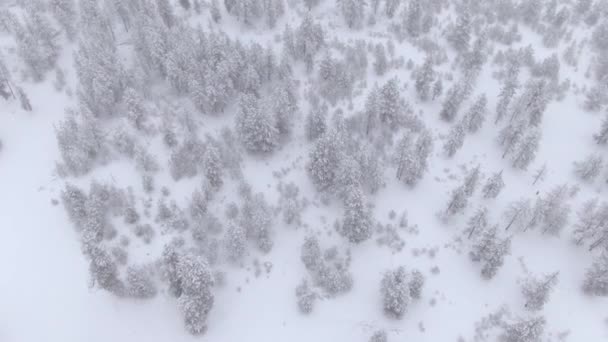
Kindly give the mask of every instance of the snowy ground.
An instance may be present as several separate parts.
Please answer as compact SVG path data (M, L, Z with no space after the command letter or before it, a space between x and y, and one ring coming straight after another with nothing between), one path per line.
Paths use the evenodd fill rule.
M459 253L456 237L462 235L466 220L482 200L477 194L465 214L445 224L435 214L445 206L449 192L459 181L450 180L449 174L462 175L458 167L463 164L472 167L480 163L485 176L504 169L505 189L498 199L487 202L493 220L498 222L507 203L522 197L533 198L559 184L576 182L572 173L572 164L597 148L590 138L598 129L600 117L581 110L582 97L571 93L561 102L550 102L542 126L543 136L538 156L527 172L513 170L501 157L495 142L496 130L491 115L483 130L467 137L463 148L453 159L446 159L441 152L441 143L437 141L430 162L430 170L413 190L394 180L393 169L387 170L385 187L368 198L374 203L374 216L379 222L390 223L389 210L395 210L398 215L406 208L410 224L418 226L418 234L404 233L405 249L395 255L386 248L378 248L373 239L351 249L354 286L351 292L319 302L311 315L299 314L295 302L294 289L306 272L299 255L302 239L310 232L332 231L331 223L342 214L337 201L319 208L311 206L302 214L308 227L296 230L276 220L274 249L259 259L273 263L271 272L256 278L251 271L234 268L227 276L227 285L215 291L215 305L208 319L209 329L203 337L187 334L174 299L164 292L149 301L121 299L89 285L88 265L82 254L77 234L60 204L53 205L65 183L54 172L55 162L60 159L54 128L64 116L64 109L75 100L53 90L50 82L35 84L29 81L22 83L34 107L33 112L23 112L17 102L0 102L0 136L3 146L0 159L0 341L205 341L366 341L375 330L386 328L390 341L456 341L461 336L470 342L476 321L507 303L516 315L525 313L517 279L523 275L522 260L533 273L560 271L560 280L542 312L547 320L546 337L556 338L560 333L569 332L568 341L608 341L608 302L606 298L584 296L580 289L586 270L593 258L585 249L570 242L570 224L559 238L542 236L536 231L514 235L511 254L494 279L488 281L479 277L479 268L469 260L466 247ZM266 158L245 157L244 177L274 205L279 200L272 173L295 163L297 169L288 173L284 180L296 182L304 195L315 201L315 191L304 171L308 147L298 125L294 139L288 146ZM421 299L410 306L403 320L387 319L381 309L379 282L384 271L400 265L420 269L427 278ZM100 177L115 178L119 185L140 182L132 171L118 162L97 171ZM447 133L449 127L439 120L440 103L422 105L424 120L436 135ZM606 186L583 184L573 204L572 223L582 202L594 196L606 197ZM478 83L488 87L490 113L495 107L496 83L486 71ZM549 172L545 181L532 187L532 172L546 162ZM563 64L561 78L584 81L578 72ZM421 62L418 52L407 55L412 47L405 43L397 46L397 53ZM177 198L189 196L188 184L183 182L174 189ZM383 80L396 75L409 82L409 70L391 70ZM73 77L70 54L64 51L60 61ZM335 232L323 242L327 246L342 241ZM415 102L412 82L405 96ZM522 46L539 39L531 33ZM266 33L252 37L270 41ZM362 95L355 102L356 107L365 100ZM436 253L414 254L423 249ZM439 267L438 275L430 270Z

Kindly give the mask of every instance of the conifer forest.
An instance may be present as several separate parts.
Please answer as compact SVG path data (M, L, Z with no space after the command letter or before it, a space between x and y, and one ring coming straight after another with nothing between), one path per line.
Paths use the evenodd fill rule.
M0 0L0 342L167 342L314 341L393 342L567 342L608 341L608 0Z

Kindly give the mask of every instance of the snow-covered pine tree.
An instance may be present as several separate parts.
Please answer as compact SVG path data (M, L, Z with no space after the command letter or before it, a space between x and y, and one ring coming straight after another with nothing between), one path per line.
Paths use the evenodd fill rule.
M17 49L19 56L27 65L31 76L37 81L42 81L47 71L54 69L60 51L60 47L57 37L59 33L51 24L43 12L36 9L29 9L25 18L25 22L23 27L19 27L15 36L17 44Z
M608 141L608 112L602 121L601 126L599 132L593 136L597 144L601 145L605 145Z
M352 185L347 188L343 202L345 211L340 232L343 236L347 238L350 243L360 243L370 238L372 233L372 219L371 214L366 205L363 193L358 185Z
M510 123L503 128L499 133L498 139L500 144L504 151L502 155L503 160L507 155L512 153L516 150L520 143L526 131L527 124L523 121L519 121L512 123Z
M466 129L463 123L456 123L452 128L448 134L447 138L444 143L443 148L445 154L450 158L454 156L458 150L462 149L466 135Z
M427 56L424 63L420 69L416 71L415 85L417 94L421 101L427 101L431 93L431 87L434 79L433 62L431 56Z
M574 171L577 176L584 181L593 181L599 174L602 169L603 165L603 159L598 154L592 154L583 160L574 162Z
M471 31L472 29L470 13L466 10L463 10L459 15L456 23L450 32L447 37L448 42L452 45L453 48L462 53L468 50L471 37Z
M543 234L558 235L568 223L569 215L571 210L570 205L566 202L569 198L570 188L566 185L560 185L555 187L545 196L539 200L540 210L542 220L540 222L541 230Z
M599 246L608 244L608 203L604 202L600 205L597 198L585 202L582 207L577 213L578 221L574 226L573 237L576 244L581 244L585 242L590 244L589 250L592 250Z
M385 14L386 14L388 18L393 18L394 14L395 14L401 2L400 0L385 0Z
M76 29L77 17L76 5L74 0L51 0L49 3L50 11L54 17L64 30L68 39L72 42L75 38L77 33Z
M346 23L349 28L359 28L362 24L365 17L365 8L366 4L365 0L337 0L339 6Z
M207 317L214 304L214 296L211 289L214 284L214 279L209 266L202 256L197 256L189 253L180 256L178 260L176 269L182 292L178 299L179 305L184 317L185 324L188 331L192 334L201 334L205 332L207 328Z
M319 190L327 190L334 186L335 182L336 173L342 159L343 149L343 143L339 133L333 130L329 130L316 140L315 144L309 154L309 163L307 168L312 181Z
M452 122L456 117L460 108L461 104L463 100L463 94L461 86L459 83L455 83L448 91L442 105L442 108L440 112L440 118L448 122Z
M464 184L463 182L464 189L466 196L471 197L475 191L478 185L480 176L480 165L477 165L476 167L469 171L465 177Z
M379 120L388 127L395 127L399 120L399 117L402 113L403 105L403 101L398 87L399 83L398 79L395 77L389 80L380 90L379 113Z
M516 149L513 153L511 157L513 167L523 170L527 170L528 166L533 162L536 157L536 153L539 147L541 136L540 131L536 129L530 129L525 135L518 144Z
M553 272L553 273L537 277L531 275L524 280L522 286L521 290L525 300L525 308L532 311L537 311L542 309L549 299L549 295L553 288L559 282L559 272Z
M593 262L590 268L586 271L585 279L583 285L583 290L586 294L596 296L608 296L608 251L603 251Z
M519 62L514 60L508 62L505 79L502 85L499 96L499 101L497 102L496 113L496 117L495 124L502 120L509 111L509 106L519 86L518 78L521 67Z
M509 342L533 342L541 340L546 322L545 318L541 316L537 317L534 317L530 319L525 319L521 318L514 322L504 326L504 330L500 337L500 341Z
M408 6L407 10L404 9L404 21L406 26L406 30L409 36L413 38L417 38L421 33L422 17L422 6L420 0L410 0Z
M211 141L206 144L204 152L202 158L202 164L203 172L207 180L212 187L218 188L222 186L223 182L222 178L223 170L223 166L220 149L216 145L216 143Z
M463 120L469 133L474 133L478 131L484 123L486 114L487 98L485 94L481 94L476 100L469 110L465 115Z
M501 191L504 187L504 182L502 176L502 169L501 171L493 174L486 182L482 190L483 196L487 199L491 199L496 198Z
M388 68L388 61L385 50L384 45L379 43L374 46L374 61L373 66L375 73L379 76L383 76L386 72Z
M504 264L504 257L510 253L511 242L510 238L499 238L497 230L497 226L486 227L486 228L479 232L479 236L471 248L470 255L472 261L482 263L481 275L487 279L492 279L496 274L498 270Z
M236 131L242 144L249 152L258 153L265 153L272 152L278 145L279 132L276 126L275 118L270 115L264 110L255 96L248 94L243 94L239 102L239 107L236 119Z
M447 216L453 216L458 213L462 212L466 207L468 203L468 196L466 195L465 186L460 186L452 191L450 197L450 201L448 202L448 206L445 212Z
M483 229L487 228L488 224L488 211L486 207L482 207L477 210L473 216L471 216L467 222L467 228L466 230L467 234L467 238L470 239L477 234L481 233Z
M399 319L403 317L411 300L411 295L409 285L409 278L405 267L401 266L393 270L387 271L384 275L381 282L381 292L383 303L383 308L385 313L390 316Z

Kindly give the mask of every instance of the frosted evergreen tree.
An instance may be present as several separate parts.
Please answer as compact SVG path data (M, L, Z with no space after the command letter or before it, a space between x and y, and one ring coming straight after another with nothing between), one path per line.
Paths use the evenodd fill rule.
M511 114L510 122L512 122L523 114L532 126L537 126L541 123L542 117L546 109L549 100L549 96L547 93L547 85L545 81L541 79L542 80L530 80L526 85L523 93L517 100Z
M303 1L308 8L309 9L311 9L316 6L322 1L320 0L303 0Z
M487 279L492 279L496 274L499 269L503 265L505 256L510 253L511 241L510 239L501 239L498 235L496 226L491 226L480 231L479 236L471 248L470 255L471 260L475 262L480 262L482 266L481 273L482 276Z
M421 27L422 11L421 0L410 0L407 9L404 14L405 20L406 30L409 36L415 38L419 36L421 32Z
M218 0L211 0L211 6L210 10L212 18L215 23L219 23L221 20L221 12L219 6Z
M328 115L328 108L326 104L317 105L312 105L310 110L306 118L306 123L305 127L306 131L306 136L309 140L313 141L323 135L327 130L327 126L326 119Z
M456 82L448 91L444 100L440 114L440 117L444 120L448 122L452 122L456 118L457 114L463 100L463 95L461 86Z
M303 60L305 63L308 71L312 71L314 64L314 58L317 53L325 43L325 34L320 24L314 22L312 17L310 14L306 14L302 22L295 33L294 42L294 58Z
M577 212L578 221L574 226L573 237L576 244L581 244L585 242L590 244L589 250L592 250L600 246L608 244L608 203L602 202L600 206L597 197L584 203L582 208Z
M480 95L465 115L463 119L465 123L467 129L470 133L474 133L478 131L484 123L486 114L487 106L487 99L485 95Z
M317 269L322 262L321 250L318 239L314 236L310 236L305 238L304 242L301 248L301 255L300 257L307 270L312 271Z
M542 218L541 225L541 230L543 234L558 235L568 223L570 210L570 206L567 202L569 195L569 187L566 185L561 185L554 188L545 196L539 201Z
M347 197L347 192L352 191L351 187L358 187L362 185L362 178L361 167L357 160L352 155L344 155L336 171L335 183L332 190L343 199Z
M581 161L574 162L574 171L577 176L581 179L585 181L593 181L599 174L602 169L603 165L603 159L599 155L595 154L588 155L588 157Z
M601 127L598 133L594 135L594 138L597 144L601 145L605 145L608 141L608 115L607 113L601 124Z
M213 142L209 142L206 146L204 153L202 157L202 162L203 172L210 185L216 188L222 187L223 182L222 178L223 170L223 166L221 157L220 150Z
M503 171L501 171L493 174L486 182L482 190L483 197L487 199L491 199L496 198L501 191L505 185L502 175Z
M534 185L539 181L543 181L545 177L547 172L547 168L546 164L542 164L544 165L537 169L534 175L534 180L532 184L533 185Z
M30 101L29 98L25 92L20 86L16 87L17 96L19 100L22 109L26 111L32 111L33 109Z
M405 268L402 266L387 272L383 276L381 283L381 292L383 303L383 308L385 313L390 316L399 319L403 317L406 312L407 308L411 301L411 297L409 285L409 278Z
M298 307L301 313L306 314L310 314L314 308L314 304L318 298L317 294L312 291L306 280L303 280L296 288L296 294Z
M248 238L253 241L260 251L267 254L272 248L273 244L271 235L272 219L273 215L270 207L267 203L262 193L256 193L258 194L248 196L245 201L241 210L240 224L245 230Z
M441 78L438 78L434 83L433 85L432 100L436 100L437 99L442 95L443 91L443 84Z
M365 8L366 4L365 0L337 0L339 6L346 23L349 28L358 28L362 25L365 15Z
M370 238L372 233L372 219L371 214L367 208L365 203L364 196L359 186L353 185L348 188L343 201L345 212L340 233L353 243L360 243Z
M379 110L379 120L388 127L394 127L398 123L403 107L403 101L398 87L399 83L397 78L395 77L387 82L381 89L380 93Z
M422 291L425 281L424 275L419 271L418 270L414 270L411 274L409 284L408 283L411 298L415 300L421 298Z
M462 148L466 136L466 132L465 127L462 123L456 123L452 128L448 134L447 138L444 143L443 148L445 154L450 158L454 156L458 150Z
M107 116L113 113L116 104L121 98L124 87L122 66L118 58L116 47L112 38L107 31L95 30L96 34L80 41L79 48L75 56L75 66L80 88L79 95L81 99L87 106L89 110L97 116Z
M514 152L520 145L520 143L523 138L527 126L524 121L517 121L517 122L509 124L502 129L499 133L498 140L504 151L502 155L503 159L508 155Z
M545 318L541 316L528 319L519 319L512 323L505 325L503 333L499 337L501 342L529 342L540 341L546 324Z
M397 143L396 157L395 157L397 164L397 172L396 176L398 180L404 179L405 172L407 167L413 163L413 155L411 147L412 141L408 133Z
M200 170L200 168L204 151L204 147L201 141L196 138L190 138L185 141L171 153L169 164L169 171L174 180L177 181L185 177L191 178L197 175Z
M61 25L65 32L67 37L71 41L73 41L77 33L76 30L77 14L75 2L74 0L51 0L49 3L49 7L52 14L59 24Z
M318 138L309 154L309 163L307 168L312 181L319 190L327 190L334 185L336 174L335 174L342 158L343 146L339 133L332 131L328 131L319 138Z
M28 10L23 27L19 27L16 33L17 49L19 56L26 64L32 77L37 81L41 81L46 73L54 68L60 51L60 47L57 38L59 33L51 24L44 14L38 10Z
M601 255L594 260L591 266L587 271L585 277L582 288L585 293L589 295L596 296L608 296L608 252L604 251Z
M389 62L388 61L385 50L384 45L380 43L377 43L374 49L374 60L373 67L375 72L377 76L382 76L387 72Z
M354 74L348 68L347 64L343 61L332 58L328 52L321 61L319 68L320 84L320 91L325 98L331 103L335 105L337 101L346 98L350 98L353 90L354 80Z
M478 234L488 226L488 209L484 207L477 210L473 216L471 216L467 222L467 227L466 231L468 232L467 237L469 239Z
M270 99L271 100L270 109L274 114L277 129L281 135L288 136L291 132L294 118L299 110L297 102L297 94L292 81L290 79L282 82L272 92Z
M397 165L397 178L410 186L414 186L423 176L428 167L428 158L432 150L433 143L432 138L427 130L423 130L414 143L407 135L398 143L396 157Z
M71 184L67 183L61 193L61 199L64 206L67 212L68 216L73 222L76 226L80 228L83 224L87 217L87 209L86 204L87 196L82 190L75 186Z
M478 165L470 171L467 174L465 178L463 186L464 186L464 189L466 196L471 197L475 191L478 185L480 176L480 165Z
M526 170L530 164L536 158L536 154L538 150L541 138L540 131L533 129L526 133L519 143L516 150L512 152L511 160L514 167L519 169Z
M158 13L160 16L164 24L168 27L172 27L176 23L176 19L175 14L174 14L172 5L169 2L169 0L156 0L156 6Z
M460 52L463 52L468 50L471 37L471 29L472 31L470 14L467 10L463 10L459 15L456 23L450 32L447 38L448 42L452 45L453 48Z
M431 88L434 77L433 64L431 56L427 56L424 63L420 69L416 71L415 85L417 94L421 101L427 101L431 93Z
M156 285L152 277L151 271L148 267L142 266L129 266L127 269L126 284L127 282L127 291L130 296L136 298L145 299L154 297L156 295L157 291Z
M243 227L234 223L229 224L223 241L225 250L227 256L230 261L237 262L241 261L245 254L247 250L246 242L246 233Z
M188 10L191 8L190 0L179 0L179 3L183 9L187 11Z
M377 330L379 331L375 331L371 337L370 336L369 342L388 342L388 339L386 331L382 330Z
M202 191L197 189L193 192L189 207L190 217L196 222L202 222L207 214L209 199Z
M400 0L385 0L385 14L386 14L388 18L393 18L401 2Z
M16 96L11 85L12 81L11 73L6 65L4 60L4 56L0 53L0 95L7 99L11 97L16 100Z
M256 153L265 152L272 152L278 145L279 132L276 126L275 118L264 112L259 103L258 99L252 95L246 94L241 97L239 103L239 107L236 119L236 131L242 144L248 151Z
M86 110L82 112L72 111L68 111L66 119L60 122L56 132L56 136L64 167L66 171L74 175L83 175L89 172L93 167L96 162L102 161L106 158L108 153L104 137L95 119Z
M91 248L87 248L87 253L90 259L89 268L90 273L93 280L100 288L105 290L118 296L123 296L125 293L125 285L119 278L118 268L111 256L106 250L98 246L92 246Z
M214 304L214 297L211 288L214 284L214 279L209 266L203 257L190 254L181 255L177 264L177 274L181 283L182 292L178 299L179 305L184 317L186 328L192 334L201 334L205 332L207 328L207 317Z
M450 197L447 208L445 214L448 216L453 216L463 211L466 207L468 203L468 196L466 195L465 186L460 186L452 191Z
M364 117L365 132L366 136L370 136L376 127L379 120L380 110L380 100L381 96L380 89L375 83L366 99L364 111Z
M536 311L541 310L548 301L550 293L555 285L558 283L559 271L539 277L536 277L532 275L526 278L523 283L521 290L525 300L525 308L532 311Z
M506 76L501 88L499 95L499 101L497 102L496 113L496 117L495 124L502 120L508 112L510 104L519 86L518 78L519 74L521 68L519 63L514 61L510 61L507 67Z
M138 130L144 130L146 121L146 109L144 105L144 99L132 88L127 88L123 95L123 100L125 104L126 113L125 114L128 121Z

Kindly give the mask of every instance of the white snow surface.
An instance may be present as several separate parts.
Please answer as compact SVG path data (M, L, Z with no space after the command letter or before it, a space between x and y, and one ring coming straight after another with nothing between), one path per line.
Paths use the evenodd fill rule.
M389 341L456 341L459 336L471 341L475 322L505 304L516 314L525 314L517 278L523 276L520 257L534 274L560 271L559 282L542 312L547 318L546 336L556 337L561 332L570 331L569 341L608 341L608 299L584 295L580 289L585 272L592 259L586 248L575 246L570 240L571 227L581 202L595 196L606 198L606 184L583 184L573 203L569 226L559 238L542 236L536 231L514 235L512 251L494 279L488 281L480 278L478 266L470 261L465 247L459 254L454 239L464 231L466 219L483 199L476 193L465 213L444 224L435 216L446 204L449 192L460 180L449 179L446 169L460 176L459 165L475 166L480 163L485 176L504 169L505 188L498 198L486 203L496 223L508 202L524 197L533 198L559 184L576 182L571 164L597 149L590 136L599 128L600 116L582 110L582 96L570 92L563 101L549 104L542 125L543 136L538 156L528 171L514 170L500 155L495 139L497 129L492 122L498 89L488 70L479 78L477 91L488 92L490 115L480 132L467 136L464 147L450 160L441 154L441 142L436 140L429 171L413 190L396 181L392 169L385 170L386 186L368 198L374 205L374 217L387 224L390 209L400 213L407 209L410 224L418 226L419 234L402 234L407 246L397 255L376 245L374 238L351 248L354 285L351 291L338 297L319 301L311 315L300 314L295 303L295 287L307 273L300 260L300 247L305 236L324 227L332 232L331 223L343 213L336 199L328 206L309 206L302 216L308 228L297 230L275 218L273 251L258 258L273 263L272 271L257 278L250 271L234 267L228 270L226 286L214 290L215 303L208 320L208 330L203 336L191 336L185 329L175 299L164 292L147 301L118 298L102 290L89 287L88 264L81 252L78 237L61 204L53 205L50 199L58 199L64 181L55 173L55 162L60 159L54 127L64 116L65 108L74 104L75 99L53 89L50 75L44 83L21 82L34 107L32 112L23 112L17 102L0 101L0 137L3 145L0 156L0 342L56 341L60 342L157 341L366 341L376 329L387 329ZM269 204L277 205L278 197L272 172L294 164L298 167L286 175L284 181L295 181L304 196L315 200L315 191L304 170L309 146L302 134L301 117L290 144L268 157L245 157L244 174L256 191L263 191ZM427 278L421 300L414 302L402 320L388 319L382 311L379 284L384 271L401 265L421 270ZM99 178L114 179L119 185L140 184L134 169L115 162L94 171ZM439 120L440 102L416 106L424 111L423 119L435 135L447 133L449 126ZM232 36L271 42L272 33L264 30L244 33L240 25L223 12ZM371 67L369 85L396 75L411 85L403 93L409 101L416 103L413 85L406 69L392 69L382 80L372 75ZM63 50L60 63L68 72L68 84L74 90L75 84L70 46ZM424 55L406 42L397 44L397 53L418 63ZM321 7L314 14L338 25L331 35L349 35L338 16L324 15ZM581 86L589 81L562 62L561 79L569 78ZM550 172L545 181L532 187L532 173L545 162ZM186 180L171 190L177 199L189 197L192 189ZM524 40L519 45L536 42L537 59L543 55L538 38L522 29ZM345 243L335 232L322 241L323 247ZM205 129L233 124L231 115L206 125ZM414 249L437 249L435 258L425 254L414 256ZM355 107L362 107L365 95L354 100ZM282 18L277 25L279 31L290 18ZM0 46L5 51L10 43L3 37ZM439 275L430 273L434 265L440 269ZM367 29L353 34L367 37ZM300 96L301 113L307 111ZM299 65L301 80L306 76Z

